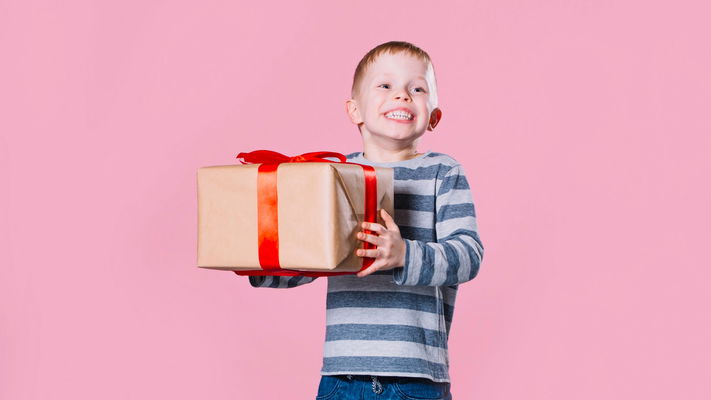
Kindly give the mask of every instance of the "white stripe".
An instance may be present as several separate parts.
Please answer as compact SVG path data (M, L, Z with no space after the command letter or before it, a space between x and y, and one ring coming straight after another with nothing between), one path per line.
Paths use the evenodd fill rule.
M458 255L459 261L459 265L458 272L457 276L458 282L464 282L469 279L469 275L471 268L470 262L467 250L464 244L456 240L447 241L455 248Z
M430 285L439 285L443 284L446 278L446 272L448 264L445 253L444 252L443 245L435 243L427 243L427 245L433 248L434 252L434 271Z
M445 364L448 356L447 349L425 345L420 343L397 341L344 340L324 342L324 357L363 356L394 357L405 357L418 358L433 362Z
M484 250L480 248L479 244L475 239L470 236L466 235L462 235L458 238L466 243L472 248L479 258L479 260L475 261L476 260L472 260L473 264L475 262L480 263L482 259L482 250Z
M475 231L477 231L476 218L472 216L465 216L463 217L453 218L437 223L436 226L437 238L443 238L449 236L453 232L458 229L465 229Z
M350 308L327 309L326 325L349 324L372 324L377 321L378 325L402 325L418 327L437 331L441 330L440 324L445 324L444 320L440 321L440 316L432 313L398 308L378 308L378 309L359 307L354 307Z
M439 196L441 199L446 197L446 201L441 205L445 205L449 206L453 205L462 204L473 203L470 189L452 189Z
M414 285L418 282L421 272L423 254L418 242L414 240L404 239L409 241L409 245L410 255L409 259L410 261L407 272L407 278L405 284L408 285Z
M393 185L394 193L401 194L430 195L434 197L436 193L433 180L397 180L397 179L393 181Z

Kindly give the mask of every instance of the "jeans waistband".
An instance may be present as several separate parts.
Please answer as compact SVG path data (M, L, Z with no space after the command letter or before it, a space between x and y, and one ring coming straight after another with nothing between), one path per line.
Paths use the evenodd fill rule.
M434 382L430 379L419 377L403 377L387 376L365 375L334 375L334 376L342 379L364 381L372 381L374 376L379 381L385 383L389 383L397 381L419 381L429 383L442 383L440 382Z

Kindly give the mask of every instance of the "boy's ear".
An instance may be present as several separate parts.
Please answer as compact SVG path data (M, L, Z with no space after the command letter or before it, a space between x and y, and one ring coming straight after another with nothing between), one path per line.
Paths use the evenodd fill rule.
M435 130L434 129L441 119L442 115L442 111L438 108L435 108L430 115L430 118L427 130L431 131Z
M363 122L362 118L355 100L353 99L348 99L346 102L346 111L353 124L359 124Z

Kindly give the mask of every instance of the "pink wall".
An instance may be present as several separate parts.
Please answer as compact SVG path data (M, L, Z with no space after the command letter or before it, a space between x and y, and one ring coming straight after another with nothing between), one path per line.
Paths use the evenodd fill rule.
M428 133L420 148L449 153L463 163L470 179L487 256L477 279L461 287L450 343L454 398L498 400L711 399L711 327L708 244L711 239L711 115L711 55L708 2L698 1L518 1L486 0L459 4L363 1L347 7L331 1L313 1L304 7L281 2L182 1L52 2L5 0L0 7L0 398L9 400L52 399L310 399L316 394L324 333L325 280L293 290L257 290L233 274L196 268L196 169L201 166L232 163L237 152L265 148L293 154L316 150L359 151L360 138L343 111L355 65L368 48L389 40L408 40L426 49L436 62L443 119L434 134Z

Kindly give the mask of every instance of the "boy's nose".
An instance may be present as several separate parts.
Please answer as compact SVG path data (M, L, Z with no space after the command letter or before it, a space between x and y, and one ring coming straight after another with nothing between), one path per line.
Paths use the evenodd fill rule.
M410 100L410 96L404 93L400 93L402 94L397 94L395 97L396 100L404 100L408 101Z
M400 87L394 90L394 99L399 100L411 100L408 89L405 87Z

